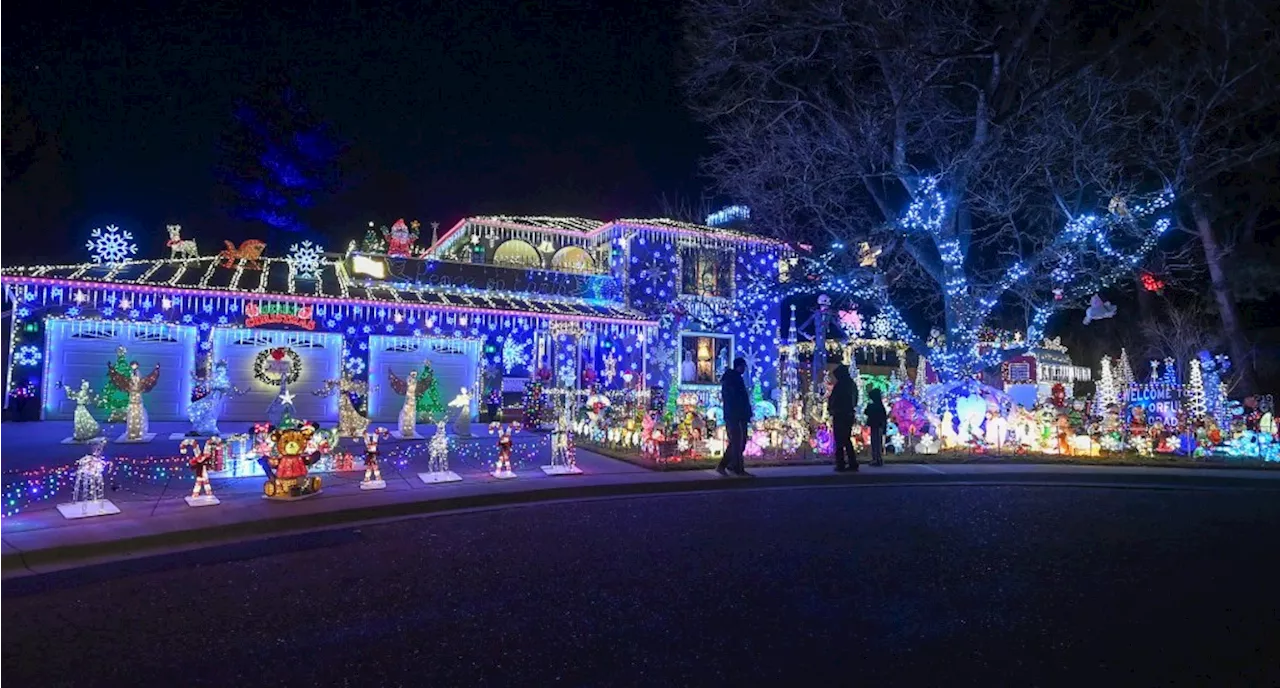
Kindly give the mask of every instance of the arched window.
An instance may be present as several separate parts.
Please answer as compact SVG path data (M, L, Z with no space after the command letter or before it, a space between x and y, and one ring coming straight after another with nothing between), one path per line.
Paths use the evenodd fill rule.
M543 268L542 258L534 246L524 240L512 239L502 243L493 253L493 264L507 265L525 268Z
M558 270L581 272L594 272L595 264L590 254L581 247L573 246L567 246L555 253L551 260L551 268Z

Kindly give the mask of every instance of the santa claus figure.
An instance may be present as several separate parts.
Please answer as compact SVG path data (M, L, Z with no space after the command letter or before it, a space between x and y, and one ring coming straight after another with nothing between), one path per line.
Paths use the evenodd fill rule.
M398 219L393 225L389 231L384 230L384 236L388 244L387 255L397 257L409 257L413 254L414 245L418 237L418 222L414 221L412 228L405 223L403 219Z

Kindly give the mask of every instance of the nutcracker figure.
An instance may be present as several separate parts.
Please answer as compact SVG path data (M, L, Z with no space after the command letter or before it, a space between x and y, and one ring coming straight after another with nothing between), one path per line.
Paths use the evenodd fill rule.
M212 439L202 448L196 439L185 439L179 445L181 456L190 456L188 463L195 477L192 494L185 499L188 505L194 507L215 505L221 502L213 494L210 482L209 475L210 471L218 469L222 452L221 442ZM202 487L205 495L200 494Z

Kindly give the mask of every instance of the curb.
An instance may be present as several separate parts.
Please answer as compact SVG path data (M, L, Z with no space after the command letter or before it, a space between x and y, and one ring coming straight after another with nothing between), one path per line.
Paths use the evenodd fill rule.
M763 477L711 480L705 478L598 485L565 486L508 493L496 493L354 507L319 513L290 516L75 545L17 552L0 556L0 571L18 576L43 573L35 568L54 567L64 569L90 565L112 557L143 557L159 555L178 548L208 547L249 540L258 540L296 532L470 510L588 499L775 488L829 486L995 486L1010 485L1126 489L1259 489L1280 491L1280 481L1218 474L1214 475L1125 474L1119 475L1027 472L978 475L970 473L892 474L857 474Z

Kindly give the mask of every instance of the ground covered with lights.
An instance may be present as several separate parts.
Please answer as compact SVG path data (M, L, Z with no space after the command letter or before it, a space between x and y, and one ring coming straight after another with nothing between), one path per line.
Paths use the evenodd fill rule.
M895 486L752 490L552 504L482 511L290 537L5 583L3 656L6 675L18 685L115 685L147 675L155 684L443 685L768 685L845 678L905 685L984 685L1075 685L1122 676L1132 685L1165 685L1187 681L1224 685L1269 685L1280 679L1269 645L1280 629L1271 575L1280 561L1268 543L1280 522L1280 505L1272 488L1146 489L1140 481L1149 471L1121 486Z

